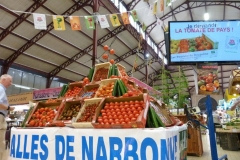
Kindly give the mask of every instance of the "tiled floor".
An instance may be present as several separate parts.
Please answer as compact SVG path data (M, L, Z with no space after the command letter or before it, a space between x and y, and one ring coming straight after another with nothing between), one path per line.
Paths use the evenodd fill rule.
M203 144L203 148L204 152L202 156L200 157L193 156L189 156L188 155L187 160L212 160L211 156L209 139L209 135L202 135ZM220 157L224 155L225 154L227 154L228 158L228 160L240 160L240 150L238 151L233 151L223 150L218 144L217 147L218 157ZM3 160L8 160L9 150L6 150L6 153L5 151Z

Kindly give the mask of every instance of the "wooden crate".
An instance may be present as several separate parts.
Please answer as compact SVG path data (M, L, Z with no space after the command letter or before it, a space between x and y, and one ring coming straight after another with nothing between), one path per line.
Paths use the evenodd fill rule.
M60 118L65 115L66 111L73 105L79 105L80 107L80 108L77 112L76 117L81 108L82 104L82 103L81 99L71 99L73 100L70 100L66 101L68 100L63 101L56 116L54 120L54 122L58 122L60 121L64 122L66 126L72 126L72 119L74 116L75 115L69 116L71 118L65 119Z
M125 76L127 75L125 67L119 63L116 64L116 65L118 69L118 73L120 77Z
M111 64L110 62L108 62L104 63L96 64L95 67L93 75L92 80L91 82L95 82L100 81L104 79L108 79L109 75L109 72ZM107 70L108 74L106 76L99 80L95 80L96 76L95 78L97 70L101 68L104 68L108 70L108 72Z
M135 97L131 97L115 98L105 98L99 106L96 111L96 114L93 121L92 122L92 126L93 124L94 128L145 128L146 121L148 109L149 107L149 103L148 99L147 94L143 94ZM145 105L143 110L141 112L136 120L137 121L131 121L130 123L122 124L110 124L108 125L104 124L100 124L98 121L97 123L97 118L99 117L101 113L101 109L103 109L105 105L105 103L111 103L109 102L116 103L114 102L137 101L135 100L139 101L143 101Z
M150 102L150 106L152 106L159 117L166 127L168 127L174 125L174 124L169 115L166 109L161 106L157 101L153 100L151 101Z
M74 87L78 87L83 89L78 93L79 94L74 97L78 97L82 94L84 85L83 81L78 81L80 82L76 82L70 83L67 91L65 94L66 94L70 89L71 91ZM70 98L75 98L73 97L65 97L65 95L64 96L64 97L69 99Z
M32 116L35 112L36 111L40 108L48 108L55 109L61 105L62 101L58 101L58 102L51 103L41 102L36 103L35 107L33 109L29 115L29 116L25 124L25 126L29 126L27 125L31 119Z
M85 85L84 88L84 89L81 95L79 96L82 98L86 99L87 98L91 98L95 97L95 95L96 91L95 93L91 92L88 92L91 90L95 88L97 88L98 89L100 85L98 84L87 84L89 85Z
M188 126L188 141L187 154L189 155L202 156L203 152L203 147L202 142L201 131L200 126L196 126L194 123L194 127ZM186 115L173 115L176 117L184 123L187 123L188 120ZM193 119L197 117L192 116L191 118Z
M102 80L100 83L100 85L95 95L95 98L98 98L102 96L98 96L99 91L103 89L101 88L106 85L108 85L108 84L113 82L115 84L118 79L119 78L114 78L110 79ZM107 97L109 96L105 96L103 97Z
M98 105L100 104L103 99L101 98L93 98L91 99L85 99L84 102L83 106L82 106L80 111L75 119L73 120L72 125L75 128L93 128L93 126L92 126L91 122L77 122L77 121L81 116L84 111L88 105L100 103Z

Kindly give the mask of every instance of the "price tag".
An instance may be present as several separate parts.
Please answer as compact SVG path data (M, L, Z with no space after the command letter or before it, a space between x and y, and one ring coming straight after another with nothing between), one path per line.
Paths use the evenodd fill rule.
M82 98L86 97L90 97L95 93L93 92L86 92L81 96Z

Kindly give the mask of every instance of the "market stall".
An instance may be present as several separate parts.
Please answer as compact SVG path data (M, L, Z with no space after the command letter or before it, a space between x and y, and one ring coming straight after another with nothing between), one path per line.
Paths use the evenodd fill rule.
M42 102L38 102L35 106L30 108L23 122L23 128L13 128L11 137L10 155L12 159L69 159L112 159L117 158L119 159L131 157L135 159L186 159L187 143L187 125L184 125L169 113L162 103L149 95L146 88L139 86L127 76L124 68L121 64L116 64L106 63L98 64L89 71L89 76L82 81L71 83L68 85L64 85L59 93L58 99Z

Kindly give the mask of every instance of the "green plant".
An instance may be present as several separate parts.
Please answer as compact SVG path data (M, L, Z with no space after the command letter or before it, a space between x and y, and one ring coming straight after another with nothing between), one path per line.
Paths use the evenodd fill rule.
M168 105L169 105L170 101L172 102L173 100L176 104L177 105L172 107L179 109L180 108L184 108L184 106L187 101L186 99L189 95L188 90L187 92L188 86L188 82L186 76L185 76L183 71L179 65L178 70L178 74L174 76L171 76L170 72L163 67L162 67L160 76L158 75L161 80L161 85L157 86L154 86L154 90L155 89L161 92L161 98L164 103ZM176 99L171 98L175 95L178 95Z

